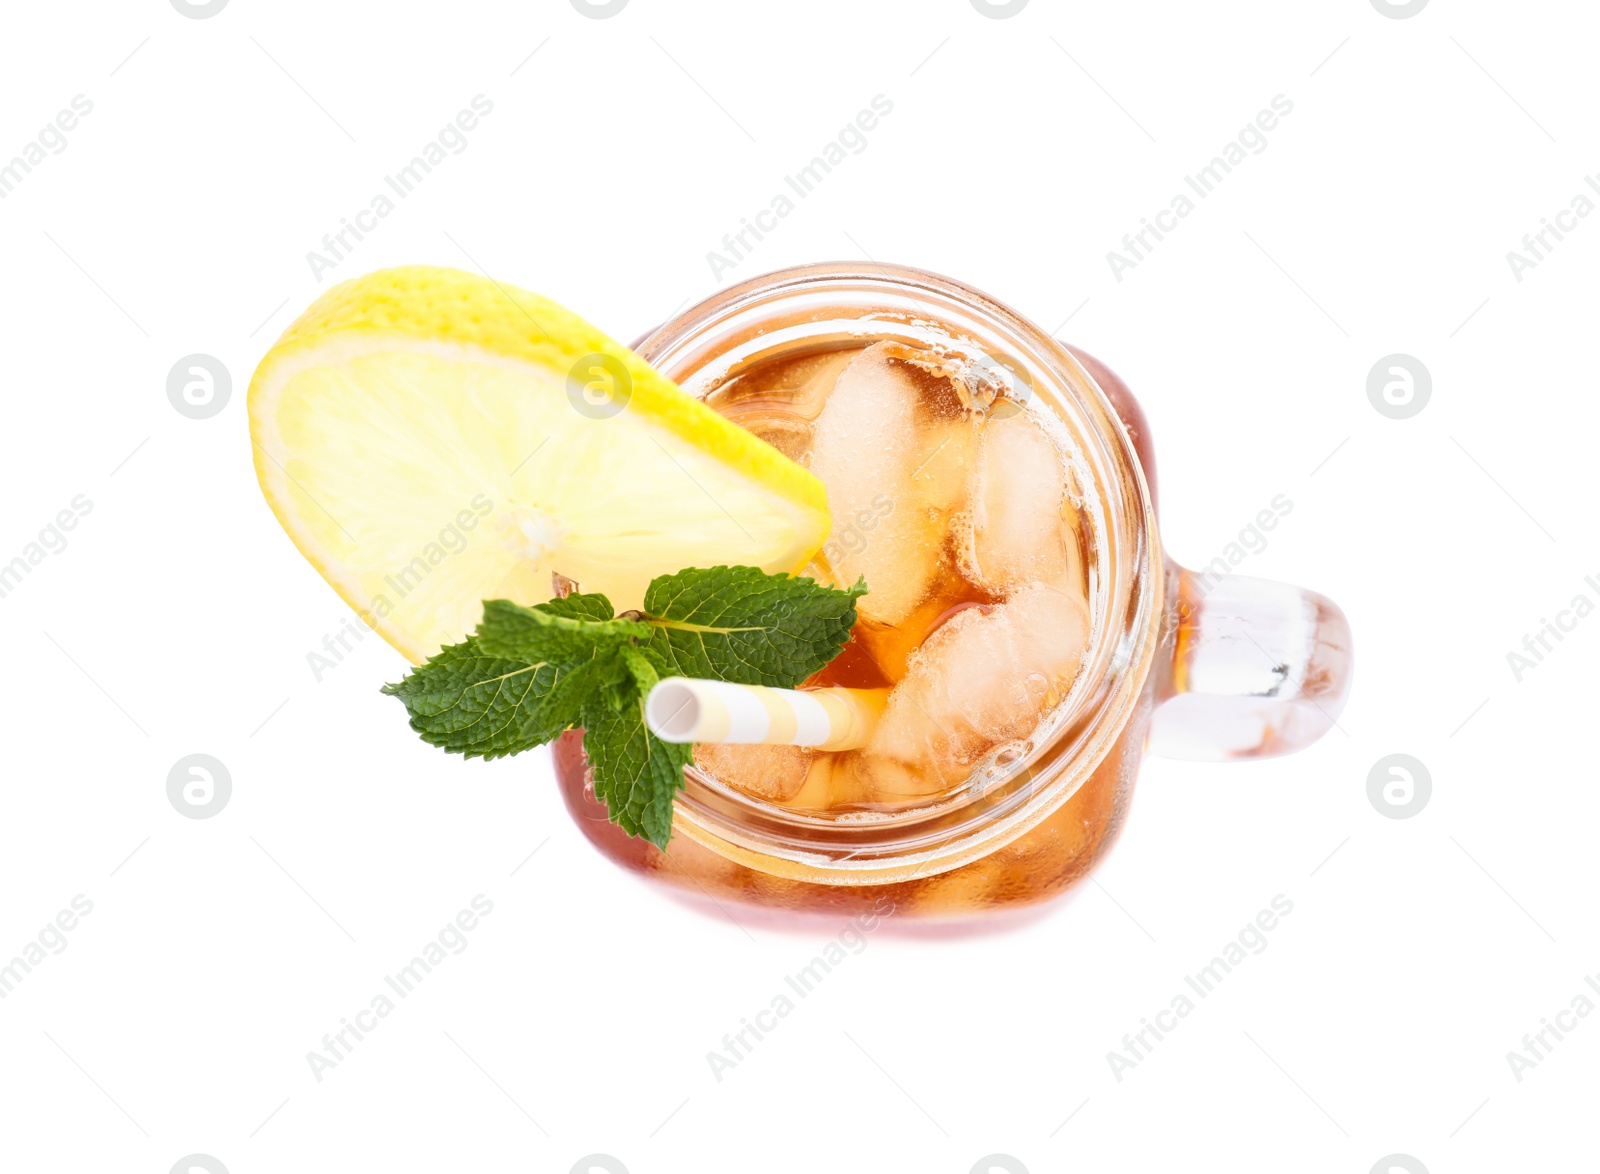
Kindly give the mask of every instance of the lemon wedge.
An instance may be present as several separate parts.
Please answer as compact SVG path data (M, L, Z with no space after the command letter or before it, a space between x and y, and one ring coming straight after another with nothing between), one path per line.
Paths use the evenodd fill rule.
M801 570L825 540L831 526L824 488L809 472L685 393L626 348L546 298L453 269L410 267L376 272L330 289L290 326L257 367L248 396L256 472L269 505L302 554L368 624L411 660L420 661L474 630L484 599L505 598L529 605L552 598L554 573L608 596L618 610L639 607L650 579L689 567L750 564L771 572Z

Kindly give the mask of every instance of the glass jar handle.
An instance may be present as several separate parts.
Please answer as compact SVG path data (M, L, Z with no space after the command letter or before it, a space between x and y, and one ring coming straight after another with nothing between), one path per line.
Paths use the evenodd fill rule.
M1157 701L1146 745L1150 752L1167 757L1204 760L1268 757L1295 752L1315 742L1337 722L1353 679L1352 642L1348 621L1337 605L1319 593L1264 579L1196 573L1169 563L1170 608L1166 648L1171 652L1158 667Z

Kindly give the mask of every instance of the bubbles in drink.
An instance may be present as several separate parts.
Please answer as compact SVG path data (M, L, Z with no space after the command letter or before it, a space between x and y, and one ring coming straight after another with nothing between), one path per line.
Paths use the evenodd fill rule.
M892 686L883 718L865 749L841 753L749 746L700 747L695 754L702 769L751 796L795 810L841 814L925 803L964 785L975 770L1005 771L1040 724L1069 694L1090 639L1090 616L1066 454L1034 404L993 411L994 388L977 395L960 364L895 343L882 343L762 363L713 391L707 402L816 473L827 489L834 524L828 542L806 574L843 586L865 576L871 592L861 600L851 643L812 683L865 688Z

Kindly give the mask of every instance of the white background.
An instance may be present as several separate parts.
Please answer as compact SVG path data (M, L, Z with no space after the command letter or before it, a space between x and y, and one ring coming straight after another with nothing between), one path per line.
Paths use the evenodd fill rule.
M240 0L199 21L160 1L9 5L0 37L0 162L82 93L95 108L0 204L6 415L0 434L0 561L10 560L77 494L94 509L0 606L6 755L0 825L0 961L21 949L79 893L94 909L0 1005L0 1169L167 1172L183 1154L211 1154L231 1172L569 1168L594 1151L650 1171L966 1171L996 1151L1020 1169L1351 1171L1404 1152L1433 1172L1578 1167L1593 1160L1600 1016L1589 1018L1517 1082L1505 1057L1599 973L1592 616L1518 683L1505 655L1600 576L1594 501L1596 217L1516 281L1505 254L1581 191L1596 157L1592 5L1436 1L1412 19L1386 19L1367 1L1120 4L1037 1L999 21L961 0L717 4L638 0L600 21L559 0L439 5ZM279 332L333 280L401 262L479 269L558 299L625 341L719 286L705 257L880 92L894 113L722 283L794 263L866 256L943 271L988 291L1114 366L1141 396L1155 431L1168 551L1193 566L1214 557L1278 493L1294 508L1243 572L1313 585L1344 605L1356 633L1358 683L1337 731L1299 757L1237 766L1148 761L1124 837L1095 879L1026 929L944 942L875 935L719 1084L705 1059L836 931L770 932L684 908L599 858L564 814L545 755L466 765L419 743L380 688L404 663L374 637L318 684L305 657L350 614L281 533L255 485L242 398L251 370ZM427 983L319 1083L305 1058L477 893L495 909ZM495 109L445 163L320 284L305 256L480 92ZM1119 1082L1105 1057L1280 892L1295 909L1223 986ZM1116 280L1105 257L1280 93L1294 111L1145 261ZM193 351L216 355L233 374L233 400L212 420L188 420L167 403L167 371ZM1367 371L1391 352L1414 354L1432 371L1433 399L1414 419L1388 420L1367 402ZM227 764L234 795L214 819L183 819L165 796L168 768L195 751ZM1414 819L1387 819L1367 800L1368 769L1394 751L1427 764L1433 798Z

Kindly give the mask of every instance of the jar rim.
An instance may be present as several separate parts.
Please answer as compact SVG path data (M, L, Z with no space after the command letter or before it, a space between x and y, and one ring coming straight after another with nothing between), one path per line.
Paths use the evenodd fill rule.
M1094 503L1095 537L1089 545L1091 644L1073 691L1040 725L1025 752L996 778L970 778L947 795L891 813L847 816L792 812L739 792L690 766L676 808L675 829L718 854L762 872L823 884L886 883L939 873L983 857L1026 832L1068 801L1110 751L1137 710L1158 646L1164 582L1153 501L1132 440L1106 393L1064 346L1014 310L971 286L927 271L878 263L838 262L787 268L747 279L686 308L634 345L639 355L700 398L753 364L819 341L902 339L916 345L963 346L1004 363L1074 436L1079 485L1068 487Z

